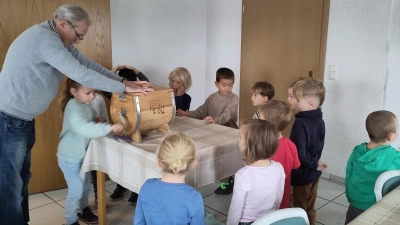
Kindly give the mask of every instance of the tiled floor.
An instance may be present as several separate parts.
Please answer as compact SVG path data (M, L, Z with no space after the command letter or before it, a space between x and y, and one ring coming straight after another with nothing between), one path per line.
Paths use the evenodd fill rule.
M344 224L348 204L344 192L344 185L321 177L321 179L319 183L318 196L316 201L317 215L317 220L318 224L331 225L340 225ZM55 225L64 223L64 212L65 198L67 194L67 189L53 191L30 195L29 203L30 205L30 214L31 220L30 225ZM226 196L220 196L213 193L218 186L217 182L209 185L198 188L203 197L205 208L208 212L214 214L217 220L222 222L226 222L227 216L232 195ZM130 194L126 194L122 200L114 202L107 200L107 204L111 207L107 214L108 224L117 225L132 225L135 207L127 202ZM111 180L106 182L107 197L109 197L117 185ZM94 196L92 191L89 197L89 204L92 206L94 202Z

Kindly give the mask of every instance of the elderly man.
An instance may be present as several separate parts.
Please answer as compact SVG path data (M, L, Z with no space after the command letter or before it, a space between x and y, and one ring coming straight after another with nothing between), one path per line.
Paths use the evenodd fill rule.
M78 44L82 41L90 26L90 19L86 11L79 6L71 5L63 5L54 12L54 19L30 27L17 37L11 45L7 53L0 76L0 103L0 225L26 225L29 221L28 194L28 185L31 174L30 170L31 160L31 150L35 141L35 123L34 118L44 112L55 97L63 78L63 74L84 85L96 89L111 92L146 92L134 83L128 81L114 74L99 64L90 60L80 53L73 45Z

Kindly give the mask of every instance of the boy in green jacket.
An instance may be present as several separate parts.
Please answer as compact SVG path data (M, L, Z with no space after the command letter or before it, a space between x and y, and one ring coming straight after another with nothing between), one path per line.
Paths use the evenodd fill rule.
M349 223L363 212L376 203L376 198L374 192L375 183L380 174L389 170L400 170L400 153L390 145L398 138L398 129L399 127L397 118L392 112L381 110L370 113L366 120L366 128L370 139L370 143L363 143L355 147L348 161L346 171L345 186L346 196L350 204L346 216L346 220L345 224Z

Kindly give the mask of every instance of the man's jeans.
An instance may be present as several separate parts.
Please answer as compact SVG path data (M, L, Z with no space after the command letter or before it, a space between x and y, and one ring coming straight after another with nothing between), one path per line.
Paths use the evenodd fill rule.
M66 225L72 224L78 220L77 213L85 209L88 205L88 198L90 190L90 174L88 171L85 175L85 180L82 180L80 176L80 170L83 163L76 163L68 162L62 159L58 159L59 166L63 173L68 186L68 194L66 199L65 210Z
M31 165L31 150L35 141L35 120L29 121L21 119L0 111L0 225L26 225L29 221L28 188L29 181L31 177L30 167Z

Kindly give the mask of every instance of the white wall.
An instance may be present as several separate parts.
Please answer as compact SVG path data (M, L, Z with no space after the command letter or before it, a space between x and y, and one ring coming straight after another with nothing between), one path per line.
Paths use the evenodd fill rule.
M181 66L186 67L190 72L192 76L193 84L188 93L192 96L192 100L191 109L194 109L204 102L205 90L206 34L206 2L203 0L172 0L164 1L148 0L144 1L138 0L111 0L111 22L113 65L130 65L136 67L140 70L149 78L150 82L168 87L168 75L175 68Z
M400 121L400 0L392 0L391 18L390 23L390 28L388 38L388 74L384 107L384 109L391 111L396 114L397 117ZM400 150L400 139L399 139L393 143L393 146Z
M331 0L328 33L325 74L326 98L323 109L326 126L326 142L321 161L326 161L329 166L327 172L344 178L347 159L354 146L369 140L365 129L365 118L370 112L384 108L393 111L400 120L400 95L398 90L400 85L400 0ZM136 66L146 74L153 83L168 85L167 76L172 69L178 66L187 66L193 77L193 86L188 93L193 97L191 110L202 104L207 96L217 90L213 85L216 70L220 67L230 67L236 74L235 93L239 93L240 67L241 10L241 0L171 0L165 1L145 0L111 0L113 65L124 64ZM328 71L330 65L336 65L338 69L338 80L329 80ZM400 147L400 140L393 145Z
M395 83L399 84L399 74L395 74L396 67L398 72L399 53L395 59L396 53L388 59L388 49L393 47L388 45L389 28L393 30L392 34L397 33L397 40L392 42L399 43L399 25L395 26L391 23L392 1L388 0L381 1L369 0L331 0L329 20L327 48L325 73L326 101L323 106L324 118L326 125L326 141L321 160L327 162L329 166L327 172L341 177L345 177L346 162L354 147L360 143L369 141L365 126L365 119L369 113L383 108L385 95L384 88L387 78ZM386 94L387 103L394 103L399 98L393 87L389 87ZM330 80L328 73L329 65L338 65L338 79L334 81ZM388 67L393 70L388 78ZM394 105L394 109L399 113L399 107Z
M206 3L206 74L205 95L207 96L218 90L217 89L214 84L216 72L217 69L221 67L227 67L233 70L235 77L235 83L233 89L234 93L239 94L240 74L240 62L241 40L241 27L242 5L242 0L207 0Z

